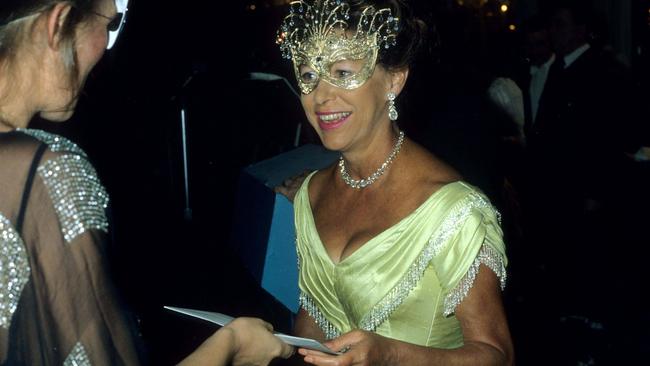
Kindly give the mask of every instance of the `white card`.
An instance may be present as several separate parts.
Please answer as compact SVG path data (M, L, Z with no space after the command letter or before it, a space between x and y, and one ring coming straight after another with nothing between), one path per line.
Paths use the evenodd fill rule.
M175 307L168 306L164 306L164 308L170 310L194 317L214 323L218 325L223 326L235 319L234 318L221 313L204 311L199 310ZM319 342L315 340L307 338L297 337L281 333L273 333L276 336L286 343L296 347L311 349L334 355L337 355L341 353L332 351Z

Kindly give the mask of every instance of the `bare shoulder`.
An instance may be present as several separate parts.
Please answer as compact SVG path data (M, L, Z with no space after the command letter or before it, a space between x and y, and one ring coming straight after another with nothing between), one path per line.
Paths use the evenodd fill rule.
M414 142L410 141L408 148L408 158L404 168L408 170L408 175L412 177L413 181L408 184L412 187L417 187L425 195L430 195L447 184L464 179L458 171L444 161L421 146Z
M309 182L308 190L310 201L313 203L319 201L323 194L326 188L333 178L337 171L336 169L338 165L336 163L327 167L316 172L311 178Z

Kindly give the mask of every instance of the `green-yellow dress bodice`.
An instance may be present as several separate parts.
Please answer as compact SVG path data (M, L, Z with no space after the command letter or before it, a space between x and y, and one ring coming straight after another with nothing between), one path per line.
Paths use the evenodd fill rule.
M456 182L444 185L409 215L367 242L348 257L336 264L329 257L318 234L308 195L308 186L313 173L304 182L294 200L299 269L300 304L314 319L329 340L353 329L373 331L381 335L415 344L439 348L456 348L464 345L460 325L454 314L455 307L461 303L474 282L480 264L484 264L496 274L504 287L506 276L506 256L497 212L486 198L479 190L464 182Z

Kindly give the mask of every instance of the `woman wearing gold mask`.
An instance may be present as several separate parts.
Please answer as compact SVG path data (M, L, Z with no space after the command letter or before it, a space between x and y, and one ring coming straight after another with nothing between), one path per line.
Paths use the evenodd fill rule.
M457 172L404 135L395 122L399 115L394 101L405 85L414 56L422 41L424 24L412 16L405 1L324 1L294 1L278 33L278 41L285 57L292 61L306 115L325 147L341 152L340 163L307 176L294 199L299 261L300 310L295 323L295 334L322 340L334 351L344 351L341 355L333 356L305 349L299 351L306 362L318 365L507 365L513 362L512 344L500 297L506 275L506 259L498 213L480 191L464 182Z

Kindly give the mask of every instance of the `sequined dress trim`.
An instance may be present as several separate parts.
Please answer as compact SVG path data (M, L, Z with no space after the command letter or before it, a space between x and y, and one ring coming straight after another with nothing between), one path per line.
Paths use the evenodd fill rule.
M89 358L87 353L83 345L80 342L76 343L71 352L65 360L62 366L90 366L92 365Z
M23 289L25 285L29 280L31 271L26 250L22 239L6 217L0 214L0 328L9 329L13 315L15 312Z
M69 243L88 229L97 229L106 232L108 228L108 223L105 213L108 203L108 196L91 164L84 157L77 155L63 155L48 161L37 169L46 186L58 216L65 240Z
M104 211L108 205L108 195L101 184L93 167L87 160L87 155L78 145L63 137L45 131L34 129L17 129L23 133L33 137L47 144L49 149L54 152L64 152L65 154L47 162L37 169L45 184L51 197L60 222L64 238L69 243L88 229L108 230L108 223Z
M387 295L364 316L359 324L361 329L374 332L406 299L422 278L426 269L433 258L440 254L449 242L450 238L454 235L470 215L473 209L492 209L500 224L501 216L488 201L479 194L471 193L466 199L462 201L442 223L439 229L432 235L422 251L397 285L390 290ZM443 315L447 316L453 313L456 307L465 297L472 286L481 262L493 270L500 280L502 289L505 288L506 276L504 261L500 254L489 246L484 244L472 265L457 287L445 298ZM328 339L336 338L340 335L340 331L326 319L310 296L301 291L300 298L300 305L316 322Z
M311 297L300 290L299 301L299 306L303 308L315 321L325 335L326 339L332 339L338 337L341 333L339 329L329 322L319 309ZM298 271L300 274L301 264L301 258L297 243L297 237L296 240L297 261Z
M18 129L18 131L33 137L47 144L49 149L54 152L68 152L76 154L84 157L88 157L83 150L77 145L71 141L65 138L42 130L34 129Z
M314 319L316 323L325 335L326 339L332 339L342 335L339 329L326 319L326 318L321 312L318 307L310 296L301 291L299 299L299 303L302 308Z
M483 244L477 257L459 284L445 297L443 315L448 316L454 313L456 308L464 299L472 288L481 264L485 265L493 271L499 279L502 291L505 289L507 274L502 256L488 244Z
M367 331L375 331L377 327L387 320L390 316L405 300L422 278L426 269L429 265L430 261L442 251L449 242L449 240L458 230L469 216L472 210L476 208L488 208L493 209L489 202L484 199L478 194L472 193L465 200L461 201L459 208L452 210L452 213L444 219L439 229L432 235L422 251L402 278L388 293L380 302L373 307L369 313L364 316L360 323L360 328Z

